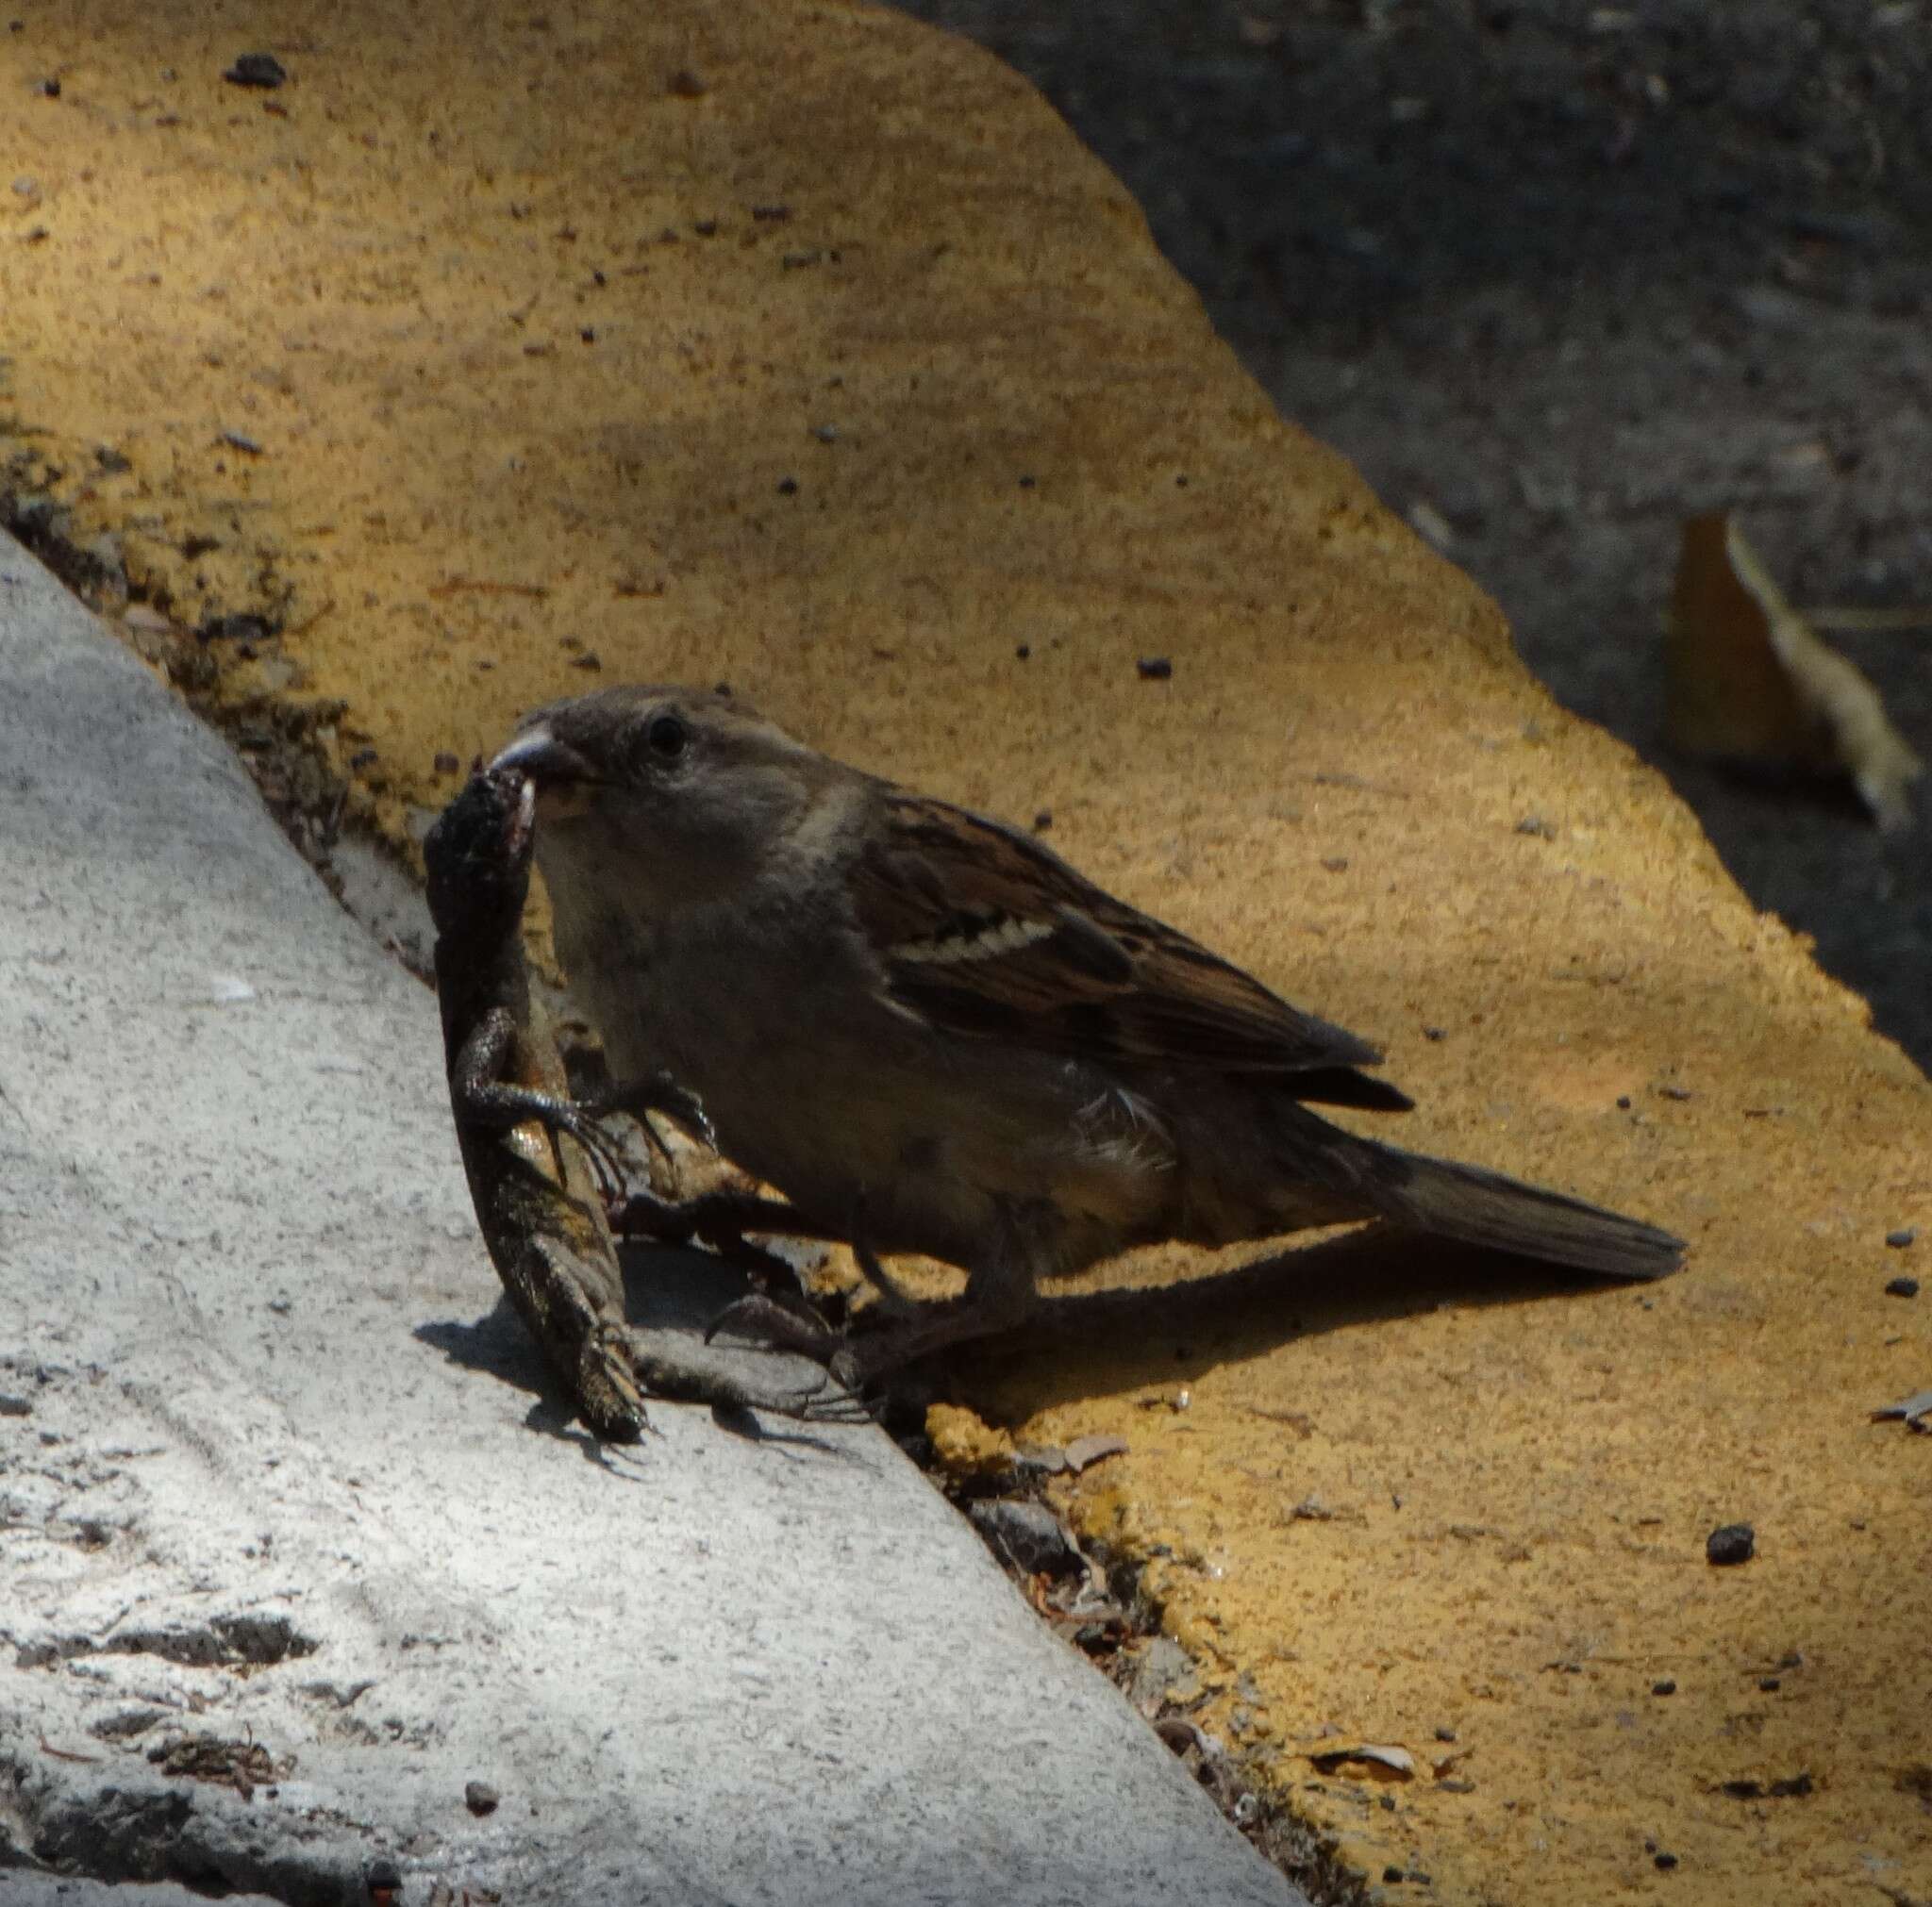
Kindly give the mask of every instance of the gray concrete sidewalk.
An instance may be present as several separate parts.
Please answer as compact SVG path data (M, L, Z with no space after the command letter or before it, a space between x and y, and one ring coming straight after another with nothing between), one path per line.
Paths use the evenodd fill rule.
M113 1882L164 1880L308 1904L363 1899L370 1861L394 1860L408 1907L488 1887L510 1902L1291 1902L1299 1898L1248 1849L1108 1684L1040 1627L962 1523L877 1431L743 1435L701 1411L656 1405L659 1434L634 1452L600 1452L552 1402L536 1356L498 1295L469 1210L446 1111L433 1000L375 948L283 840L233 757L27 556L0 536L0 1900L92 1902ZM152 1756L188 1735L240 1744L240 1785L171 1772ZM493 1813L465 1807L468 1782L498 1791ZM87 1878L62 1889L33 1866Z

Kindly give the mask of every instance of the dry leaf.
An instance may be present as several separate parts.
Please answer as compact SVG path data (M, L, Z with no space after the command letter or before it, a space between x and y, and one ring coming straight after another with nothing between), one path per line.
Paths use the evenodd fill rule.
M1882 827L1901 826L1911 819L1907 790L1924 765L1888 720L1875 688L1852 663L1827 647L1781 592L1736 524L1722 511L1686 521L1674 589L1668 651L1670 730L1673 743L1690 754L1729 761L1847 773Z
M1331 1772L1349 1763L1367 1764L1360 1771L1377 1780L1413 1778L1416 1766L1413 1755L1401 1746L1354 1743L1309 1751L1308 1760L1324 1772Z
M1064 1448L1063 1453L1067 1469L1076 1474L1107 1458L1127 1452L1129 1446L1124 1437L1103 1434L1090 1434L1071 1440Z

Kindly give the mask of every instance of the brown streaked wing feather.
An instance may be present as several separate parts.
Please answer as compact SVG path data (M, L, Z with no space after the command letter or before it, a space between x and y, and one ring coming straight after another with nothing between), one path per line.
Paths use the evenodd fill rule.
M1309 1097L1390 1108L1408 1103L1396 1089L1352 1071L1381 1057L1373 1047L1344 1030L1297 1011L1248 975L1173 929L1105 893L1036 841L1001 823L938 801L892 790L884 797L884 822L854 870L854 892L861 924L880 951L893 1000L936 1024L964 1035L1010 1038L1103 1063L1308 1074Z

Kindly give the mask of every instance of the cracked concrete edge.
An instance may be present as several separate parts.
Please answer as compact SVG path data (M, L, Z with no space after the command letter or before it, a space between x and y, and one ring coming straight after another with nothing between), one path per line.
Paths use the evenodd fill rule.
M10 539L0 538L0 766L9 816L0 845L0 1480L8 1524L0 1574L0 1896L30 1901L104 1899L106 1882L176 1882L308 1904L359 1899L369 1859L393 1857L410 1907L439 1883L495 1889L523 1907L601 1899L871 1902L1301 1900L1226 1823L1109 1685L1042 1630L961 1521L877 1431L737 1435L704 1413L658 1406L658 1434L633 1456L600 1451L554 1406L534 1351L499 1298L470 1216L446 1115L433 1002L344 916L275 828L232 755ZM250 1744L273 1759L250 1793L162 1774L147 1750L186 1733ZM687 1258L633 1280L634 1309L717 1269ZM464 1807L472 1778L503 1796L485 1817Z

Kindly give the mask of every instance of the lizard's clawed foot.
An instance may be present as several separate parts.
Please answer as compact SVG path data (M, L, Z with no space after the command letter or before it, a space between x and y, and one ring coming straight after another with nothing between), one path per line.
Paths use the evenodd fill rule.
M631 1114L638 1121L649 1145L667 1169L673 1162L661 1137L647 1116L657 1111L669 1116L699 1137L709 1149L717 1150L716 1136L699 1096L679 1085L666 1070L642 1078L615 1082L578 1103L585 1110L600 1117L620 1111Z
M544 1115L546 1121L574 1139L587 1157L599 1192L607 1206L625 1198L628 1180L625 1160L614 1140L595 1121L595 1113L574 1103L567 1103Z

